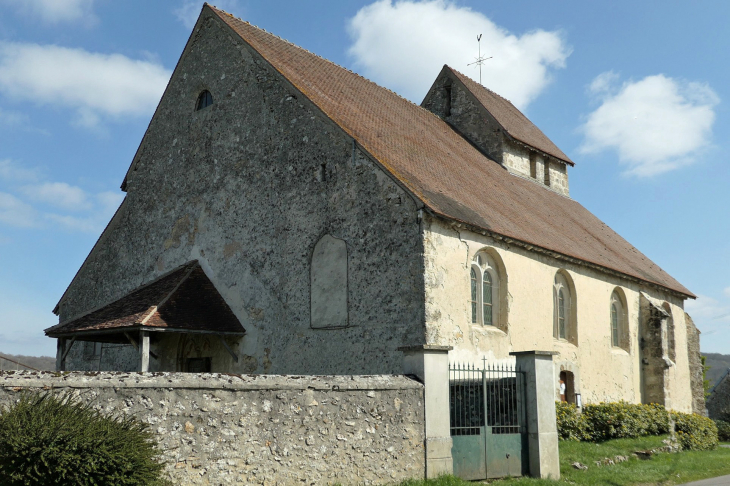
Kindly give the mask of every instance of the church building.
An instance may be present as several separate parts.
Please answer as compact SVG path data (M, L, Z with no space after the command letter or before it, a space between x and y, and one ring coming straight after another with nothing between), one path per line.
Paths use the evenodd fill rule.
M511 352L539 349L554 352L556 400L562 378L567 400L653 402L686 412L703 409L698 332L683 309L685 300L695 295L569 196L569 174L576 164L510 102L447 65L443 67L420 106L348 70L213 7L205 5L123 181L124 200L55 308L60 323L45 332L57 341L59 370L169 371L286 374L401 374L404 346L450 347L450 363L512 363Z

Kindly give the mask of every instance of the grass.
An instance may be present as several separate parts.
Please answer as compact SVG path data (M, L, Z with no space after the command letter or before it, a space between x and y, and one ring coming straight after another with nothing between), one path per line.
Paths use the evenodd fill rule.
M612 458L617 455L630 456L633 451L657 448L663 446L662 441L666 436L632 439L617 439L598 444L578 442L560 442L561 470L561 479L558 481L523 478L496 480L489 482L493 486L532 485L530 486L567 484L620 486L641 485L662 485L667 486L707 478L730 474L730 448L721 448L711 451L690 451L672 454L657 454L646 460L631 457L628 461L616 465L597 467L594 462L608 457ZM474 486L474 482L464 481L452 476L448 476L433 480L412 480L403 482L398 486ZM589 467L587 471L577 470L570 465L574 462L579 462Z

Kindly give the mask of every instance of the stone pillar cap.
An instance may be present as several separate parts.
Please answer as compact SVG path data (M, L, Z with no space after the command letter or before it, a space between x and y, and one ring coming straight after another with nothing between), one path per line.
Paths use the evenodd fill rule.
M397 348L398 351L405 352L430 351L443 352L447 352L453 350L453 346L435 345L423 344L425 345L418 345L402 346Z
M543 356L551 356L558 355L561 353L554 351L532 350L527 351L518 351L510 352L509 355L514 356L524 356L528 355Z

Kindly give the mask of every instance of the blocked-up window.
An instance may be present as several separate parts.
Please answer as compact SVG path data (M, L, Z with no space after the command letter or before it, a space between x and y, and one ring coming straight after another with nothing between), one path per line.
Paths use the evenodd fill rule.
M101 356L102 344L101 342L97 342L86 341L84 344L84 357L87 359L96 359Z
M199 358L186 358L186 371L192 373L204 373L211 372L212 366L212 359L209 357L203 357Z
M310 315L312 328L319 329L331 329L348 327L348 258L346 241L325 234L316 244L312 254L310 276L311 308Z

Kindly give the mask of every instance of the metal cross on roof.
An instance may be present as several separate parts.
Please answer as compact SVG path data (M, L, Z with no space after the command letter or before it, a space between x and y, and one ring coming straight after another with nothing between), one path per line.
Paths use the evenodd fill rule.
M481 54L481 46L480 42L481 40L482 34L477 35L478 47L478 51L479 55L475 58L475 62L467 64L467 66L475 65L479 65L479 72L480 74L479 79L479 83L482 84L482 66L486 60L490 59L494 56L484 57Z

